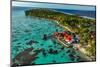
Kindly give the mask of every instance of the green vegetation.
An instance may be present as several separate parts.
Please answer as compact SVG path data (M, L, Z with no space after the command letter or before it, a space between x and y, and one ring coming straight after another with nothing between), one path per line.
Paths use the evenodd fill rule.
M60 25L62 25L69 28L69 29L78 35L80 39L80 46L83 47L84 47L84 49L88 52L86 53L90 56L94 56L95 58L95 54L96 48L95 50L96 44L95 40L96 42L96 28L95 30L96 26L96 20L94 19L90 19L81 17L76 15L72 15L66 14L59 12L49 9L33 9L25 11L25 15L28 16L38 17L52 20L58 21Z

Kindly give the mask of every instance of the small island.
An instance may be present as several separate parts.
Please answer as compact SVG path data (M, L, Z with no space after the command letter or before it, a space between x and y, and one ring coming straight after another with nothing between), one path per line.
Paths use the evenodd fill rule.
M33 9L27 10L25 11L25 15L28 16L42 18L52 20L56 22L60 27L64 28L65 31L63 32L57 32L53 34L57 37L54 37L59 41L64 40L64 39L68 40L72 41L70 40L75 36L73 35L77 36L77 37L79 40L77 44L79 44L73 48L75 48L75 50L78 50L85 55L87 59L90 59L87 61L95 61L96 59L95 60L96 56L96 20L94 19L84 18L80 16L76 15L68 14L64 14L66 13L61 12L51 9L40 8L38 9ZM67 35L68 34L64 32L66 31L70 32L70 36L69 34ZM62 37L58 35L63 35L61 34L65 35ZM66 34L67 38L64 37ZM69 44L73 44L71 43L73 42L69 43ZM63 43L64 45L64 42L60 42Z

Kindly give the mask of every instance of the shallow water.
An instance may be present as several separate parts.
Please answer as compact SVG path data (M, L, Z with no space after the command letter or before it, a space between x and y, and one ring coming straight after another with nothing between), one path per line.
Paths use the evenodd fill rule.
M57 26L55 22L50 20L37 18L35 17L26 17L24 14L24 10L19 10L17 11L13 10L12 15L12 42L11 46L13 47L11 47L12 53L12 59L21 52L28 48L33 47L34 49L41 48L45 50L45 52L44 50L45 54L44 56L43 53L40 53L36 56L38 57L34 62L33 60L32 64L42 64L57 63L72 62L77 62L75 59L74 61L69 57L69 53L65 53L69 50L71 49L69 48L60 49L62 48L62 45L57 42L55 44L54 41L53 42L52 38L46 39L48 40L43 40L43 35L45 34L49 35L53 35L54 31L55 33L57 29L59 31L64 31L64 29L60 28L62 27ZM51 54L49 53L49 49L57 50L58 53L56 54ZM33 40L37 42L37 43L28 44L26 43L30 41ZM74 54L77 55L78 55L78 53Z

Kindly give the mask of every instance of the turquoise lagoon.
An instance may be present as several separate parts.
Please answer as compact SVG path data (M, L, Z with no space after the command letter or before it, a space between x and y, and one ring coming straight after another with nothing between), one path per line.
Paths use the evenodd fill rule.
M69 53L66 51L70 50L74 50L71 48L63 48L62 45L56 42L55 44L51 38L50 38L46 40L43 40L42 38L44 34L51 35L53 35L54 32L59 31L64 31L64 29L60 27L53 21L46 19L39 18L33 17L27 17L24 15L24 11L26 10L22 9L16 9L18 10L13 9L12 12L12 37L11 52L12 57L10 58L14 59L16 56L17 55L21 52L28 48L33 47L35 49L41 48L45 50L45 55L46 53L45 57L42 53L40 53L36 56L39 57L34 61L31 63L29 64L44 64L57 63L78 62L78 61L75 57L74 60L68 55L72 53ZM58 53L56 54L52 54L48 53L49 49L57 50ZM25 44L29 41L32 40L39 42L37 43L32 43L31 45ZM78 56L80 55L75 51L75 55Z

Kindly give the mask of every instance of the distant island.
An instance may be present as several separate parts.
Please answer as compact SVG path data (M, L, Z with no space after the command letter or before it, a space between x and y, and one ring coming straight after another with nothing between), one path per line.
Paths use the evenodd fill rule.
M96 20L94 19L84 18L80 16L76 15L72 15L63 13L55 10L49 9L44 9L40 8L38 9L34 9L26 10L25 13L26 16L30 16L34 17L43 18L51 20L56 21L57 24L62 27L66 30L67 30L76 34L76 36L77 34L80 40L79 45L80 50L79 48L79 50L89 57L91 59L93 59L91 61L95 60L96 48Z

